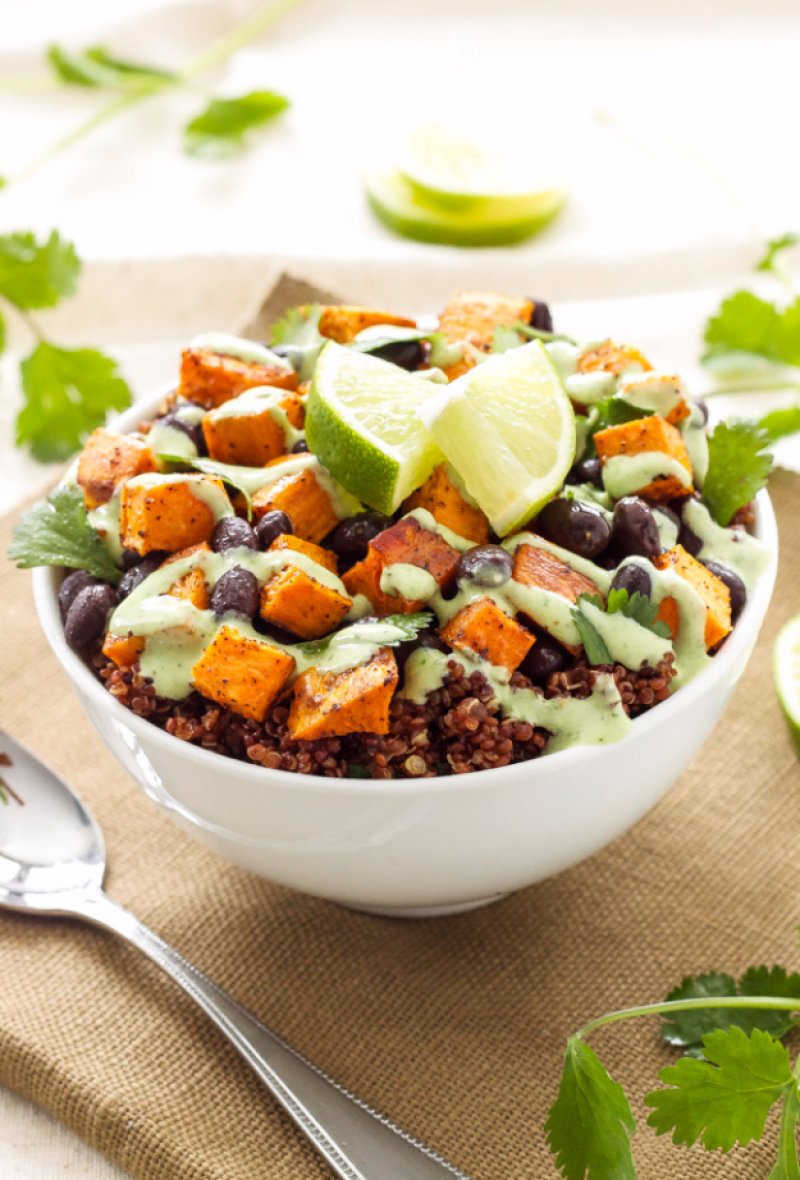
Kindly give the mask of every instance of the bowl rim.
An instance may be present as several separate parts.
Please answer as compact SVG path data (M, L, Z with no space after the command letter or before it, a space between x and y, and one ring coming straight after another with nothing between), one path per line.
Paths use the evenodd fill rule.
M668 699L632 721L631 731L617 743L576 745L538 758L495 768L415 779L381 779L303 775L291 771L262 767L183 741L129 710L115 699L95 676L83 659L66 645L57 598L57 581L61 567L37 567L32 570L34 600L40 624L49 644L74 686L134 731L175 754L180 751L189 762L207 770L228 770L233 777L244 776L245 781L278 787L355 794L424 794L488 787L525 772L533 781L605 752L624 749L627 742L665 723L724 678L752 639L757 636L769 606L776 577L778 558L778 531L774 511L766 489L756 495L755 536L766 546L770 559L725 646L702 672ZM138 400L109 424L127 430L148 417L175 386L171 383L152 395Z

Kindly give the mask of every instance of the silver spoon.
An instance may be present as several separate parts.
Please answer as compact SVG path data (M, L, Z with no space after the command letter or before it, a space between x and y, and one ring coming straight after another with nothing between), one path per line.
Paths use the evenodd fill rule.
M102 833L90 812L66 784L16 741L0 730L0 752L11 760L0 772L13 794L4 806L0 802L0 907L26 914L80 918L118 934L137 947L177 982L215 1023L341 1180L470 1180L463 1173L349 1093L308 1062L132 915L102 892L106 853Z

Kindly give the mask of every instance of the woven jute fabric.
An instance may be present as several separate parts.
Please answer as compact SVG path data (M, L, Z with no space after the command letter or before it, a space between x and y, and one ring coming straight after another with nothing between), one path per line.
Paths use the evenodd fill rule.
M38 629L27 575L4 561L0 584L2 652L2 724L71 781L94 810L108 839L108 890L327 1072L434 1146L477 1180L544 1180L556 1174L543 1139L546 1110L556 1094L565 1037L589 1018L609 1009L660 998L686 974L711 969L741 970L751 962L797 962L796 928L800 914L800 776L797 758L773 694L770 652L778 625L800 608L800 477L778 473L771 484L783 539L779 585L761 640L725 718L693 767L650 815L604 851L569 871L469 916L405 922L365 916L270 884L224 863L179 832L123 773L97 738ZM142 956L108 934L70 922L0 915L0 1081L35 1100L138 1178L159 1180L308 1180L330 1174L217 1032L182 993ZM767 1177L769 1152L763 1143L725 1156L677 1147L647 1129L639 1100L673 1056L659 1041L657 1021L641 1021L602 1032L594 1042L609 1067L637 1098L639 1128L634 1144L639 1174L648 1180ZM0 545L5 552L12 522L4 522Z

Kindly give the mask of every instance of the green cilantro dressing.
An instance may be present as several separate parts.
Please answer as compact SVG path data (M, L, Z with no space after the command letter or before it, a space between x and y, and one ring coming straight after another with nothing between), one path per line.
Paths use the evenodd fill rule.
M769 563L769 555L762 543L742 530L725 528L716 524L705 505L696 500L687 500L682 511L684 522L703 544L698 557L705 560L716 560L738 573L749 594Z
M415 519L422 528L437 533L455 549L460 552L465 552L475 547L475 541L464 538L436 520L434 516L427 510L423 508L417 508L405 515L403 519L410 517Z
M403 562L386 565L382 571L380 581L380 589L384 594L397 595L407 599L427 601L438 594L438 585L434 577L427 570L415 565Z
M565 484L560 494L563 498L580 503L587 503L601 510L606 518L610 522L613 516L613 504L607 492L591 483L582 483L580 484Z
M618 392L619 397L634 407L657 414L665 417L685 399L683 384L678 376L652 371L648 371L640 374L629 375L620 381Z
M190 349L205 350L220 355L232 357L247 363L257 363L282 370L288 374L294 371L287 360L263 345L225 332L207 332L194 337L190 344Z
M590 405L611 395L614 389L616 378L614 374L603 370L595 370L582 373L575 373L566 377L563 381L564 387L572 400L583 405Z
M614 500L639 491L658 478L672 475L686 488L692 487L692 476L680 461L659 451L648 451L635 455L624 454L613 456L604 462L603 469L603 481L605 489Z
M709 665L711 658L707 653L705 641L706 608L702 600L689 583L672 569L659 570L643 557L629 557L618 568L633 564L643 569L650 579L652 589L650 597L656 605L666 598L673 598L677 605L679 621L678 633L673 641L675 657L676 675L670 686L672 692L688 682Z
M215 521L234 514L232 506L224 489L219 487L202 474L192 473L173 474L166 476L160 473L145 473L126 480L126 486L132 488L160 488L166 484L189 483L193 495L207 505L213 514Z
M285 450L289 451L294 444L304 436L304 432L292 426L285 409L280 404L287 396L286 391L272 386L257 386L249 389L237 397L231 399L207 414L209 421L214 422L236 417L249 417L265 413L279 426L283 434Z
M147 437L148 444L153 454L158 457L159 464L163 470L168 464L158 456L162 454L169 454L190 459L197 457L197 449L193 441L187 433L172 425L167 422L157 421L153 426Z
M577 362L580 354L577 346L562 340L545 342L544 348L563 383L577 371Z
M608 613L589 602L582 602L581 611L602 638L613 660L635 671L645 663L655 666L673 649L671 640L657 635L620 611Z
M656 506L652 504L651 509L658 531L661 548L667 550L672 548L677 544L680 530L675 521L665 512L660 509Z
M681 422L679 427L688 451L694 474L694 483L697 488L702 488L708 471L709 455L708 436L706 430L705 416L697 404L691 406L691 414Z
M99 534L115 563L120 563L122 553L120 512L121 506L121 492L118 488L109 501L88 512L87 517L88 522Z

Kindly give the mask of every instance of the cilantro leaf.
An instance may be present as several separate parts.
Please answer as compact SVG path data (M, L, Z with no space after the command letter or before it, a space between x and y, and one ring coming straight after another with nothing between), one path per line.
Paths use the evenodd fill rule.
M586 658L591 665L609 665L613 663L609 650L605 642L596 629L581 609L582 603L586 601L603 609L602 600L596 595L588 595L584 594L579 599L577 604L572 609L571 613L585 651Z
M651 598L636 591L631 596L625 588L610 590L606 607L607 613L611 614L619 612L632 619L640 625L662 638L671 638L671 632L668 626L658 618L659 607Z
M772 411L764 415L758 420L757 425L766 435L770 443L774 442L781 438L800 431L800 402L793 406Z
M789 1012L778 1010L712 1008L693 1011L680 1011L669 1013L662 1025L662 1035L669 1044L696 1052L700 1051L704 1035L717 1029L726 1029L735 1025L747 1033L758 1028L780 1039L796 1025ZM736 984L731 975L724 973L707 973L694 977L686 977L667 997L667 1001L735 996L776 996L797 999L800 1011L800 974L787 972L785 968L778 966L750 967Z
M99 535L89 522L81 489L74 485L57 487L43 503L39 503L26 512L15 528L8 555L21 568L32 568L36 566L59 566L86 570L98 578L116 583L121 575Z
M778 256L784 251L800 244L800 234L790 232L778 236L768 241L764 254L756 265L755 270L763 272L773 272L775 268L774 264Z
M78 450L89 433L103 423L109 410L121 410L132 402L130 389L118 372L116 361L100 352L90 349L64 349L42 341L20 365L25 403L17 418L17 444L27 444L35 459L45 462L64 460Z
M154 89L178 81L178 75L173 72L113 57L103 46L91 47L82 51L70 52L57 45L51 45L47 52L48 61L60 81L66 84L92 88L103 88L119 90L145 90Z
M749 1036L739 1027L707 1033L702 1040L706 1061L686 1057L660 1071L659 1077L666 1087L649 1093L644 1102L653 1109L647 1121L660 1135L671 1131L673 1142L691 1145L700 1139L706 1149L728 1151L737 1142L744 1145L763 1136L766 1120L771 1108L792 1086L796 1086L787 1051L781 1043L757 1028Z
M290 362L302 381L309 380L321 350L328 339L321 335L318 328L322 310L320 304L310 304L288 309L285 314L272 325L270 335L270 344L282 346L281 352Z
M381 639L381 646L396 646L415 639L420 631L424 630L431 622L433 616L428 612L384 616L378 623L365 624L373 627L389 625L398 629L402 634L394 639ZM349 642L373 643L374 639L367 632L362 639L357 635L348 634L357 623L338 632L334 632L324 637L295 645L305 656L312 657L322 654L333 640L346 635Z
M635 1124L628 1100L622 1087L610 1076L593 1050L582 1040L574 1036L568 1041L558 1096L549 1113L545 1126L548 1144L556 1160L556 1164L565 1180L602 1180L612 1176L617 1180L634 1180L635 1172L630 1143Z
M774 304L746 290L741 290L724 299L718 311L707 323L703 337L710 349L702 359L706 364L720 354L728 352L752 354L766 358L772 362L793 365L800 365L800 297L781 310Z
M709 464L702 491L702 498L716 522L726 527L737 510L751 501L758 491L765 486L772 467L772 458L766 451L770 438L756 423L742 420L721 421L709 437Z
M0 236L0 295L21 310L54 307L62 297L69 295L74 291L81 266L73 245L61 238L57 231L53 231L47 240L39 243L31 232L16 232Z
M253 91L238 97L227 99L212 99L203 111L185 125L184 132L184 149L189 155L220 159L234 155L245 147L247 134L266 124L288 108L290 104L286 97L271 91Z

